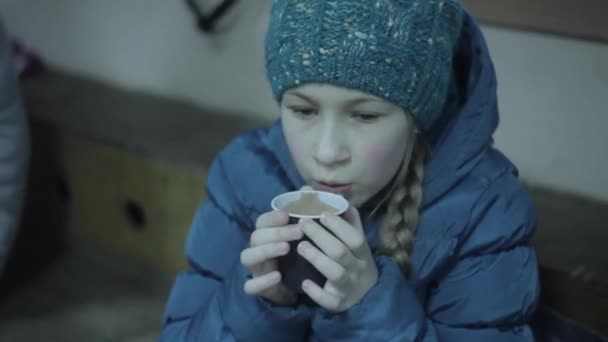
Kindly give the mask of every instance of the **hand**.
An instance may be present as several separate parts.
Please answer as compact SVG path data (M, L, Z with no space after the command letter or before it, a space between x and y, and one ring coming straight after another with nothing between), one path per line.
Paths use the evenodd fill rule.
M244 289L247 294L261 296L279 305L290 305L295 303L297 299L296 294L281 283L282 276L278 270L277 257L285 255L289 252L289 241L300 240L303 236L303 231L296 225L288 225L289 217L285 212L273 211L261 215L256 222L256 229L252 234L250 240L250 247L241 252L241 262L251 273L253 277L245 282Z
M252 279L246 281L244 285L245 292L251 295L258 295L267 299L278 305L288 305L295 304L297 298L296 294L281 283L282 276L278 270L278 266L276 258L287 254L290 248L289 241L300 240L304 235L298 225L288 225L289 217L285 212L272 211L261 215L257 220L256 227L250 238L250 247L241 252L241 263L252 273ZM300 190L304 190L311 187L305 186Z
M321 219L321 223L331 231L334 235L312 220L301 221L303 231L319 248L305 241L301 242L298 246L298 252L319 270L328 279L322 288L310 280L305 280L302 285L303 291L314 301L331 312L343 312L359 302L376 283L378 278L378 270L365 237L360 217L356 208L351 206L345 215L346 220L332 214L327 214Z

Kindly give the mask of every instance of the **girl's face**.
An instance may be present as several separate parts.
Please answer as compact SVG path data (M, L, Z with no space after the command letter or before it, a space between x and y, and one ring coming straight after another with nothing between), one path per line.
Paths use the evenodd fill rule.
M326 84L307 83L284 93L281 103L281 113L283 129L292 157L299 172L307 184L316 189L342 194L356 207L360 206L387 185L399 169L407 150L411 148L414 125L410 117L400 107L378 97L359 91Z

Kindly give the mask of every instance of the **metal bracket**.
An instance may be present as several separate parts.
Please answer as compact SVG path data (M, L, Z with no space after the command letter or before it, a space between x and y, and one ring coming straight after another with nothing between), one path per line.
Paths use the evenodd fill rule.
M209 33L215 30L215 25L220 18L224 16L229 9L236 3L236 0L225 0L220 3L211 13L204 13L201 9L196 0L185 0L189 8L195 16L196 22L198 28L205 33Z

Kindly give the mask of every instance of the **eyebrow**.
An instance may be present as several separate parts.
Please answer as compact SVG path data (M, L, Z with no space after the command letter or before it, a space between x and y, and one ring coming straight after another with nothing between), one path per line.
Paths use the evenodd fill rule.
M286 94L287 95L292 95L300 98L316 106L318 106L318 103L311 98L305 95L295 91L293 91Z
M373 98L359 97L361 98L357 98L346 101L346 105L349 106L354 106L367 102L379 102L379 101ZM318 103L310 97L300 93L296 91L293 91L286 94L287 95L292 95L300 98L318 107Z

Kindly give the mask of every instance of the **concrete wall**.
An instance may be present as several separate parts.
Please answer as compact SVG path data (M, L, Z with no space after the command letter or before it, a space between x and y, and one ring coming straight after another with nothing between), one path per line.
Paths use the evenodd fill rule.
M241 1L222 24L223 33L206 36L196 31L190 14L182 1L150 0L109 1L89 0L0 0L0 12L9 31L37 50L49 64L108 81L117 85L185 99L212 108L233 112L248 113L270 120L277 116L264 75L262 41L267 22L269 0ZM496 136L497 145L519 165L523 177L531 183L546 185L608 201L608 135L605 131L608 126L608 45L545 35L488 27L484 28L498 72L502 121ZM208 6L218 2L207 1Z

